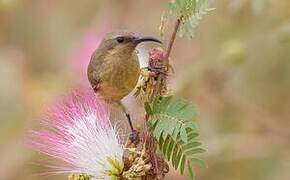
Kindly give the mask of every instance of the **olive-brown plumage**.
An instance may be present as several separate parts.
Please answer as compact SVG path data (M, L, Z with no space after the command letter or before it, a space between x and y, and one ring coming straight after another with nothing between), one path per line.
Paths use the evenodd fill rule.
M161 43L159 40L152 37L137 37L134 33L121 31L123 32L115 32L107 34L100 44L99 48L96 49L92 56L89 64L87 73L89 81L94 90L105 100L110 103L115 103L120 105L127 116L132 130L133 132L133 128L131 123L129 114L126 111L125 107L120 103L121 99L128 95L135 87L139 78L140 73L140 69L138 57L135 49L138 44L145 41L153 41Z
M101 43L99 48L94 52L91 58L88 68L88 78L94 90L98 92L106 101L113 102L117 102L127 95L133 90L137 83L139 77L140 71L138 57L136 53L135 49L138 44L135 40L135 36L131 33L123 32L119 32L117 33L111 33L107 35Z

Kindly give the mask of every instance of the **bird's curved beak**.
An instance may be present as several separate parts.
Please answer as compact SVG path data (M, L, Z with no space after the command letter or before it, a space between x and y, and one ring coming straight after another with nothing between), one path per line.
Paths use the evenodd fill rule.
M154 37L150 36L144 36L142 37L138 37L134 38L135 42L139 44L140 43L148 41L156 42L162 44L162 43L163 42L158 39Z

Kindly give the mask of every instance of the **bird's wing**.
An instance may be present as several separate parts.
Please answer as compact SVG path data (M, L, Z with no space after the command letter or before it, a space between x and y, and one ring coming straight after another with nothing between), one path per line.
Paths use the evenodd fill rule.
M93 89L94 89L95 93L96 92L100 89L102 81L100 75L101 74L99 74L95 71L93 72L92 73L90 79L89 79Z
M98 91L100 89L103 77L104 65L104 61L100 59L103 58L103 57L99 55L99 54L95 52L92 56L91 59L90 63L88 67L88 78L90 82L90 83L95 91Z

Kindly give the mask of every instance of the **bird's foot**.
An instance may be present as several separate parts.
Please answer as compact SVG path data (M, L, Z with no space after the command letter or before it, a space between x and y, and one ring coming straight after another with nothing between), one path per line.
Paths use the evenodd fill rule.
M148 70L153 73L154 73L154 76L158 76L156 75L161 74L167 75L167 73L166 69L162 68L148 67Z
M131 133L129 134L129 138L132 143L137 144L140 142L139 132L135 130L131 131Z

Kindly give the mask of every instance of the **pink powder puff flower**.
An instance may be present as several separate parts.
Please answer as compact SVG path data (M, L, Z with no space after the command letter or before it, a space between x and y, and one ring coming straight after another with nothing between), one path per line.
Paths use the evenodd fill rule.
M120 143L120 138L117 130L112 125L110 122L108 109L106 104L91 90L81 90L73 93L62 101L63 102L55 104L48 112L47 117L43 118L41 122L41 129L37 130L31 131L30 135L32 139L29 143L30 147L37 151L64 162L64 166L57 166L55 170L55 174L59 173L82 174L88 175L92 179L106 179L113 176L110 172L114 172L114 175L122 172L123 168L122 156L123 154L123 147Z

